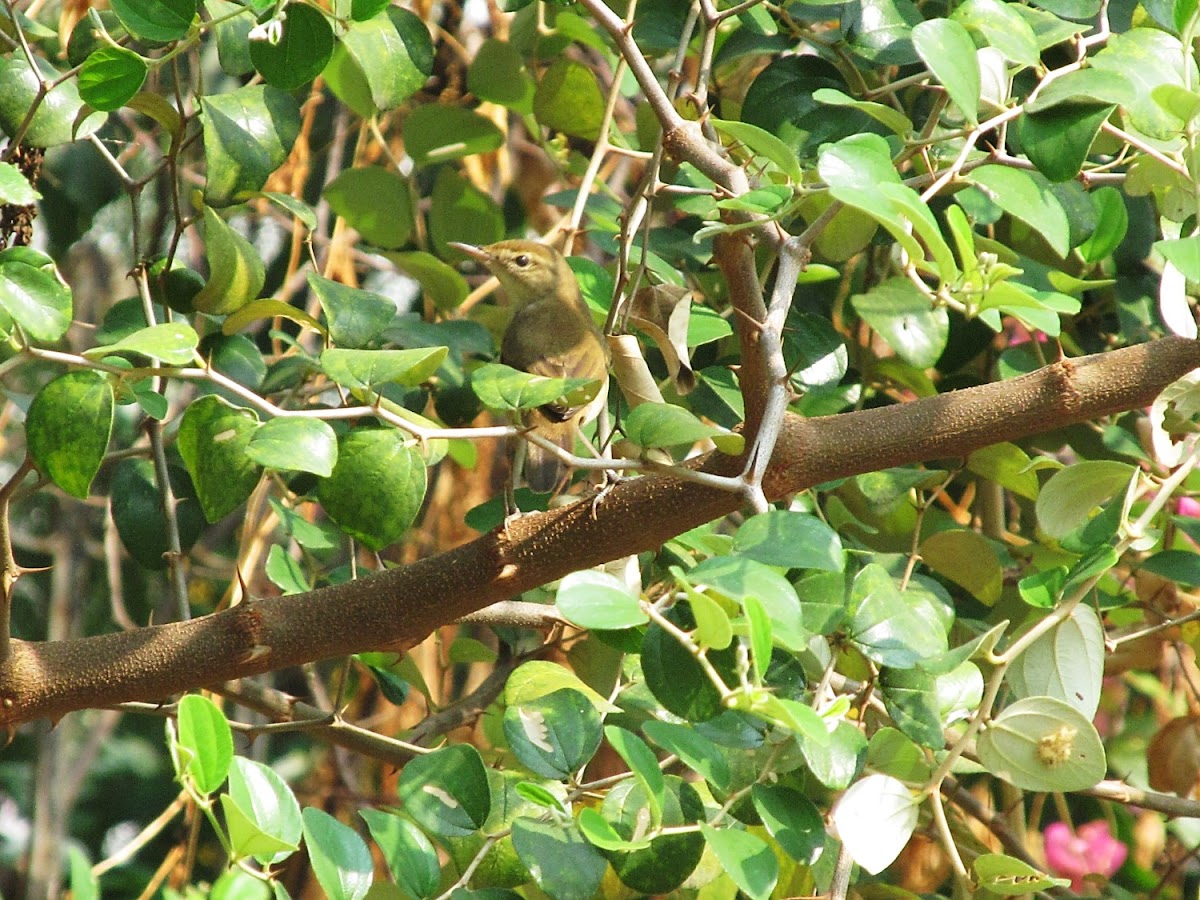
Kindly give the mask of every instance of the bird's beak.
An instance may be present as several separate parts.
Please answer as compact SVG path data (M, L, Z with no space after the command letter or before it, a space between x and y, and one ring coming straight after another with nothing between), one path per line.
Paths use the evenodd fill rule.
M449 242L448 246L460 252L482 264L488 263L492 257L485 249L469 244L458 242Z

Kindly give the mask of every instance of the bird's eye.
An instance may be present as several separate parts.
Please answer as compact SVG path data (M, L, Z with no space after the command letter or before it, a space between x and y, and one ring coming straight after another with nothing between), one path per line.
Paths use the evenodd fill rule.
M526 254L519 254L512 260L517 267L522 268L527 267L530 263L530 257Z

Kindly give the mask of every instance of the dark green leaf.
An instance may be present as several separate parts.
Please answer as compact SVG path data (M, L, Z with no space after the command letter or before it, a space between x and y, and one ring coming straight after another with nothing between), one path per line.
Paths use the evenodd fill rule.
M867 293L853 296L852 301L855 310L887 343L898 355L911 365L923 369L934 366L944 350L949 336L949 317L945 307L937 307L906 278L897 277L878 284Z
M114 393L107 376L90 370L80 370L59 376L40 390L29 407L25 425L29 452L38 468L68 494L85 500L106 452L112 431L114 416Z
M520 53L508 42L490 38L480 46L471 62L467 78L468 90L480 99L499 104L524 115L532 114L535 87Z
M399 105L423 86L433 69L433 47L427 26L418 16L397 6L389 5L380 13L365 21L355 21L341 38L325 71L325 76L333 92L359 115L366 118Z
M440 878L440 866L437 851L422 831L406 819L371 808L363 808L359 812L365 821L389 868L398 885L410 895L419 898L431 897L437 890Z
M594 73L584 64L561 55L544 73L537 86L533 100L533 112L539 123L548 128L591 141L598 140L606 103Z
M421 168L472 155L494 151L503 143L504 137L498 127L490 120L470 110L461 107L427 104L414 109L406 118L403 127L405 146L416 167Z
M146 459L126 459L118 463L113 473L110 489L111 514L119 535L128 553L144 568L159 571L166 569L168 562L164 556L170 549L162 495L158 487L153 464ZM170 482L176 500L175 515L182 552L186 554L195 542L204 526L204 517L190 481L182 468L170 467Z
M408 275L418 282L425 293L439 310L448 311L455 309L469 295L469 286L461 274L455 269L431 254L421 251L391 252L383 254Z
M302 813L304 837L314 875L329 900L362 900L372 884L374 867L370 852L357 832L321 810L307 806Z
M1039 171L1051 182L1064 182L1074 178L1079 172L1099 131L1116 107L1086 104L1064 103L1042 112L1032 113L1027 112L1021 117L1018 131L1022 148Z
M112 0L112 7L124 27L132 34L139 38L156 43L166 43L183 38L188 32L196 15L197 7L195 0Z
M197 310L213 315L228 315L256 298L265 281L265 271L262 259L249 241L230 227L210 206L204 206L205 251L210 271L209 279L202 290L195 295L193 302Z
M207 396L194 401L184 412L178 434L178 448L194 484L206 518L212 523L230 512L246 499L257 485L261 469L246 456L245 449L258 425L254 415L247 410L235 408L216 396Z
M548 896L565 900L589 900L596 895L607 866L605 859L591 844L585 841L575 827L552 823L542 823L523 817L517 819L512 826L513 847L538 885Z
M705 845L703 837L697 832L654 837L650 847L632 852L605 851L619 879L626 885L641 894L667 894L681 885L699 863ZM601 814L624 839L629 840L636 831L644 831L647 799L642 784L634 782L626 782L610 790L602 805ZM699 796L691 785L674 776L666 776L664 783L662 825L666 827L689 825L704 819L704 808Z
M407 243L413 227L413 218L409 188L405 179L377 165L345 169L325 187L323 194L332 209L362 236L369 243L382 248L397 248Z
M754 806L768 831L786 853L802 864L811 865L816 861L824 847L825 827L819 810L808 797L788 787L760 783L753 786L752 795Z
M848 632L855 646L869 658L881 665L899 668L912 668L924 660L937 657L948 649L946 631L930 627L930 623L914 609L911 600L900 593L890 575L877 564L869 564L860 571L852 586L852 609Z
M397 795L408 815L430 832L443 837L462 837L478 831L487 820L492 798L486 770L477 750L469 744L458 744L444 747L432 753L414 758L405 765L397 786Z
M322 477L329 477L337 460L337 438L332 428L320 419L305 417L283 417L270 420L255 430L246 448L246 455L255 462L265 467L278 470L310 472Z
M448 244L453 241L483 246L498 241L504 236L504 221L502 212L493 200L460 175L450 165L439 169L433 188L429 213L429 233L434 249L439 256L447 259L452 251Z
M426 485L425 463L418 451L409 445L406 437L395 429L375 428L359 428L343 436L339 441L337 463L330 477L322 480L317 488L317 496L329 516L341 529L373 550L379 550L399 539L411 525L423 502Z
M643 730L648 737L668 752L676 755L690 768L718 788L724 790L729 788L731 775L728 764L721 750L712 741L689 726L652 719L644 723Z
M320 303L325 315L331 337L338 346L361 348L379 335L394 319L397 311L395 303L386 297L363 289L350 287L323 277L310 271L307 276L308 283Z
M266 37L252 36L249 42L250 56L255 68L269 85L289 91L311 82L324 68L331 58L334 48L334 36L328 18L315 7L302 3L290 3L283 9L282 32L275 43Z
M601 738L601 720L594 706L582 693L565 687L539 698L507 707L504 713L504 732L510 748L522 764L536 775L563 781L573 776L592 758L599 746Z
M428 380L446 359L448 347L432 347L407 350L355 350L331 349L324 351L320 358L321 368L336 383L354 390L369 390L383 384L394 382L408 386L416 386Z
M70 326L73 308L71 292L52 269L36 267L10 257L0 261L0 306L28 335L36 343L52 343L59 340Z
M107 120L106 114L98 112L80 121L85 108L74 79L67 78L44 58L37 57L38 71L43 79L56 85L43 97L39 97L40 81L38 75L20 53L0 59L0 82L5 88L0 94L0 130L11 137L24 125L23 143L35 147L53 147L86 137L98 130ZM40 98L37 109L30 121L26 122L29 111Z
M222 206L248 198L261 190L270 175L287 160L300 129L300 110L297 102L290 94L269 85L250 85L229 92L202 97L204 149L207 166L205 203ZM210 260L210 279L220 270L212 269ZM205 208L206 229L210 219Z

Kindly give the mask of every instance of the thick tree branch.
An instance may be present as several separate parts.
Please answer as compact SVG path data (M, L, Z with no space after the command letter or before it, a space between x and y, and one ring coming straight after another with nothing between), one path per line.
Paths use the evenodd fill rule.
M601 499L526 517L455 550L365 579L296 596L256 600L195 620L76 640L47 643L13 641L11 658L0 669L0 722L9 726L78 709L136 700L153 701L187 690L306 662L371 649L406 649L441 625L573 571L656 547L675 535L735 510L739 500L732 494L667 475L651 475L616 486ZM774 499L836 478L924 460L959 456L1002 440L1014 440L1149 404L1164 387L1200 364L1200 343L1177 337L1055 364L1026 376L899 405L807 420L788 416L763 485ZM714 455L696 463L722 475L740 472L742 461Z

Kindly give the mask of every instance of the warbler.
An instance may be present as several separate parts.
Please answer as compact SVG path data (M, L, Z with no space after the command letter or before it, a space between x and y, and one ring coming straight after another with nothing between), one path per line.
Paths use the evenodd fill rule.
M579 286L564 256L552 247L526 240L508 240L481 247L454 242L450 245L479 262L498 278L514 310L502 339L500 362L516 369L546 377L581 379L601 382L601 389L587 405L546 404L525 414L524 425L539 436L572 453L579 429L596 418L607 400L609 351L580 293ZM561 488L567 475L565 466L553 453L531 442L525 442L523 462L518 448L513 470L522 474L525 482L533 491L548 492Z

